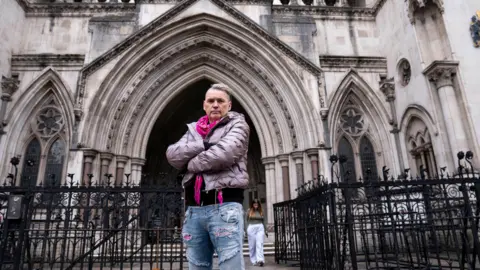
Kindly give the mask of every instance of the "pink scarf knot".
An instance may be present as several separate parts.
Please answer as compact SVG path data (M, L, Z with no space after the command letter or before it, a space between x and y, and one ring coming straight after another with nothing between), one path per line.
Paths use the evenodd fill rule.
M198 120L196 124L196 130L202 137L204 139L210 131L218 122L218 120L211 123L209 123L209 121L208 116L205 115ZM203 182L203 178L202 174L197 174L196 177L194 188L194 198L197 205L200 205L201 189L202 184ZM221 190L220 190L217 197L221 205L223 202L223 195Z

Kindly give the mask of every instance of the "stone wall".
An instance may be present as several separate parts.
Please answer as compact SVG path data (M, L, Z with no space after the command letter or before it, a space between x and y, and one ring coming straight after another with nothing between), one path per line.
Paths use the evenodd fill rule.
M474 129L473 133L475 137L475 141L478 148L478 143L480 139L480 81L479 77L480 67L480 48L474 48L469 28L472 16L474 16L476 12L480 11L480 1L472 0L464 0L462 1L444 1L445 9L443 16L448 35L449 41L451 45L454 59L459 62L459 69L461 72L459 79L462 85L460 86L464 93L461 97L461 104L466 110L471 125Z
M13 0L0 0L1 13L0 18L0 76L10 76L11 55L18 52L23 38L22 34L25 18L24 12L19 4Z

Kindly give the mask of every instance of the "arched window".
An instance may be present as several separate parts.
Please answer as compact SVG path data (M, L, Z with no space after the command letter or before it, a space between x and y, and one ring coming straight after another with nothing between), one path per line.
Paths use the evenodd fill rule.
M361 166L364 179L365 180L373 181L377 181L378 179L378 173L376 161L375 154L373 146L368 138L364 136L361 140L359 145Z
M22 172L21 176L21 186L35 186L37 182L38 175L41 155L41 146L39 140L34 137L28 145L25 153Z
M376 131L375 127L372 123L370 116L366 113L364 107L360 105L362 103L355 94L350 94L347 98L343 107L339 114L336 127L335 127L338 140L336 152L338 156L342 155L347 157L347 162L343 165L344 169L340 168L342 175L342 181L345 181L343 174L343 170L350 172L348 182L364 181L365 180L372 181L373 179L378 180L379 174L377 162L377 152L372 143L370 138L375 138Z
M422 167L424 168L427 175L432 176L437 173L437 168L433 146L431 142L431 137L427 127L421 119L417 117L413 117L410 121L407 126L406 133L406 137L407 145L409 145L410 158L409 159L412 170L411 172L415 177L415 175L420 176Z
M62 175L65 156L65 144L61 139L57 139L51 146L47 158L47 162L45 171L45 175L44 182L45 186L60 185Z
M339 142L338 148L338 152L339 156L344 156L348 159L344 166L340 166L341 179L345 182L346 181L345 176L347 171L349 172L348 177L348 182L355 182L357 179L355 169L355 161L353 149L349 141L344 137L342 137Z
M42 184L45 186L58 185L63 184L65 159L67 151L65 137L65 120L53 96L43 102L43 106L32 115L30 125L30 134L26 135L34 137L28 145L22 157L23 161L20 185L25 186L32 186Z

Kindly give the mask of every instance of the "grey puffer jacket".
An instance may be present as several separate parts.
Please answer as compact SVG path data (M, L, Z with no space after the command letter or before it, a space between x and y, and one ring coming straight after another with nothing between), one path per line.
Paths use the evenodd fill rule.
M205 141L214 144L207 150L205 150L203 137L196 130L196 122L188 124L188 130L184 136L176 143L169 146L166 153L167 159L170 164L177 169L183 169L186 164L188 172L184 177L182 183L183 187L188 181L192 180L197 173L202 173L205 183L205 190L210 190L228 188L247 188L249 179L247 171L247 155L250 129L242 114L234 112L229 112L206 136Z

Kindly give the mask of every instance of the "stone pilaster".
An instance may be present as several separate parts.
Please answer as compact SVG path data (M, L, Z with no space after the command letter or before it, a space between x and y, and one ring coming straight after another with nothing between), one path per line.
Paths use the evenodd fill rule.
M18 90L19 84L20 83L18 79L14 78L7 78L3 76L2 75L0 86L1 84L1 94L0 115L0 136L5 133L4 132L4 128L7 124L7 120L5 118L6 113L7 105L12 99L13 94Z
M115 185L119 186L123 183L126 163L127 163L129 158L128 156L118 155L120 156L116 156L116 170L115 181Z
M107 182L108 177L106 175L109 171L109 167L111 162L113 158L113 154L109 152L104 152L100 153L101 166L100 177L101 181L99 182L103 184Z
M285 154L284 154L277 156L277 157L280 164L282 172L282 176L283 194L283 200L285 201L290 200L291 196L290 195L290 190L289 167L289 155Z
M299 187L304 184L305 181L304 176L304 169L303 165L304 161L304 152L302 151L297 151L291 153L293 159L295 163L295 169L297 181L297 187Z
M273 204L279 201L276 195L277 193L277 184L275 180L276 179L275 174L275 157L266 157L262 158L262 162L265 168L266 188L267 212L267 223L273 223L274 219L273 208Z
M463 116L461 112L453 78L456 75L458 64L457 62L447 61L434 61L430 66L425 69L424 73L428 79L434 86L437 92L439 98L448 141L450 145L450 152L452 156L450 159L453 163L456 159L456 153L459 151L464 151L468 150L467 136L466 135L465 126L462 120Z
M312 179L317 180L318 180L319 171L318 156L318 151L320 151L316 148L306 149L306 153L310 161L311 165L311 169Z
M96 157L98 152L95 150L91 149L87 149L83 151L83 180L82 185L84 185L89 182L89 178L88 175L93 173L93 162ZM99 180L102 177L98 177Z
M389 122L392 127L391 132L394 136L396 148L397 156L401 172L403 172L405 168L404 161L402 157L399 129L398 128L398 123L395 102L396 97L395 92L395 87L394 78L385 79L387 78L382 78L380 85L380 90L384 93L386 100L389 104L390 109L391 113L391 118Z

